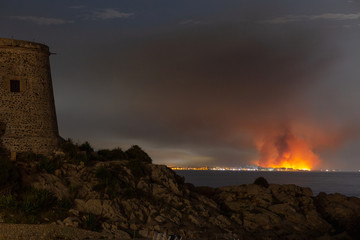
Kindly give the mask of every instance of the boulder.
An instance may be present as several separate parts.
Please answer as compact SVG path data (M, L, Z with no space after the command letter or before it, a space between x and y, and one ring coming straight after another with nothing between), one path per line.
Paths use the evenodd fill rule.
M360 239L360 199L355 197L347 197L343 195L339 194L330 194L320 193L315 199L315 204L318 211L322 217L334 226L337 232L341 232L345 231L351 236L355 239Z

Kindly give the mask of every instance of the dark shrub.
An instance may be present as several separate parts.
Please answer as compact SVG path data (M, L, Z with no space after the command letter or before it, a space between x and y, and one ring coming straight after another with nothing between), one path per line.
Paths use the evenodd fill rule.
M126 156L124 152L123 152L121 148L114 148L116 149L112 149L111 152L111 156L113 160L119 160L126 159Z
M263 177L258 177L254 182L254 184L261 186L266 188L269 187L269 184L267 180Z
M129 198L136 197L138 193L128 182L121 177L124 170L120 167L113 166L112 168L108 168L101 166L96 169L95 176L99 179L99 183L93 187L93 190L98 192L103 193L108 195L111 200L117 197L122 197Z
M133 145L132 147L128 149L125 153L127 157L127 159L132 160L137 160L146 162L151 163L152 163L152 160L147 153L142 150L138 145Z
M61 168L62 164L60 160L61 159L53 158L55 159L51 159L41 154L37 154L32 152L23 152L18 154L17 159L18 161L33 162L37 162L37 164L36 166L38 170L44 170L49 173L51 173L53 174L55 170Z
M142 161L135 159L137 160L133 160L129 161L129 162L127 166L130 170L132 174L137 180L139 179L146 174L146 169Z
M72 208L73 207L73 203L70 199L64 198L57 202L58 207L60 207L60 208L68 210Z
M69 157L71 162L75 164L80 164L80 162L84 162L86 165L91 164L92 161L94 161L98 160L97 155L88 141L87 143L87 141L79 146L78 144L74 144L72 140L68 139L62 143L62 149L67 156Z
M8 155L6 153L4 154L0 154L0 187L11 186L15 184L18 184L20 180L20 175L17 168L16 167L10 159Z
M84 228L88 230L95 231L100 231L102 229L101 225L103 221L102 217L97 215L91 214L93 213L89 213L84 216L83 227Z
M90 143L86 141L87 142L85 142L79 146L79 150L82 151L87 152L85 153L90 154L94 152L94 150L90 144Z
M69 138L63 142L61 147L64 152L64 153L73 158L74 157L77 155L78 151L78 146L73 143L72 139Z
M43 210L49 209L51 207L56 203L56 198L51 192L47 191L49 190L32 188L27 191L23 197L22 207L24 212L31 214L36 214Z
M83 162L84 164L88 164L89 160L88 155L84 152L80 153L82 152L77 153L74 157L71 158L72 163L77 164L77 165L81 163L79 162Z
M126 159L126 155L125 154L121 149L122 148L116 148L112 150L103 149L105 150L100 150L97 152L100 158L100 160L106 161L117 160L121 160Z
M16 201L12 195L8 195L6 196L0 196L0 209L11 209L16 207Z
M99 150L97 153L99 157L100 160L102 161L106 161L113 160L111 156L111 151L107 149L101 149L103 150Z
M113 178L113 176L109 169L105 168L107 167L101 166L96 169L96 171L95 176L100 179L106 181L111 180L109 179Z
M93 189L94 190L99 192L103 192L109 195L109 198L113 199L114 198L118 195L118 186L119 188L121 182L117 176L115 172L113 172L105 167L101 166L96 169L96 174L95 176L100 180L99 184L95 185Z
M38 162L37 167L38 170L44 170L49 173L53 174L54 173L56 169L60 169L62 165L62 162L58 159L50 159L46 157L44 158L43 158Z

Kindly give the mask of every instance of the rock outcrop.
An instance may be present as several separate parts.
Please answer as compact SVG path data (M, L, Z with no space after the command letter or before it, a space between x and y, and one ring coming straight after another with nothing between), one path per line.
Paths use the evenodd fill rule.
M328 194L322 193L315 197L310 189L292 185L281 185L271 184L267 187L254 184L217 188L199 187L184 183L184 179L165 166L141 162L132 163L130 159L118 161L96 162L90 165L65 163L52 174L44 171L39 172L33 163L17 163L22 170L22 177L25 182L36 188L46 189L54 194L58 200L70 199L71 207L63 214L55 219L50 219L44 216L39 222L77 228L86 228L86 224L96 224L96 230L118 239L130 239L135 236L151 239L154 232L166 232L180 235L187 239L358 239L360 235L360 199L347 197L339 194Z
M330 194L320 193L314 200L318 211L320 215L334 227L335 231L339 233L343 232L347 232L352 236L357 236L359 240L360 232L360 199L355 197L349 197L339 194Z

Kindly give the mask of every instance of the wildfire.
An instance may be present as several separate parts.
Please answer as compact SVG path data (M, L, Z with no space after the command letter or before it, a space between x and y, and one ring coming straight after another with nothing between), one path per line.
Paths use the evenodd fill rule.
M261 156L257 164L262 167L281 168L290 168L302 170L310 170L314 168L319 162L319 158L312 150L309 144L302 138L294 136L288 129L284 133L280 134L270 137L257 142L257 146L259 150Z

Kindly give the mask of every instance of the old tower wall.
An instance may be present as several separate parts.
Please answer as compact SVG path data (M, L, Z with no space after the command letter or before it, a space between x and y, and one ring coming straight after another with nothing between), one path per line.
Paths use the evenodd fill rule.
M0 140L3 146L13 152L32 151L36 153L49 154L58 148L59 138L51 77L49 59L50 52L48 47L42 44L24 41L0 38Z

